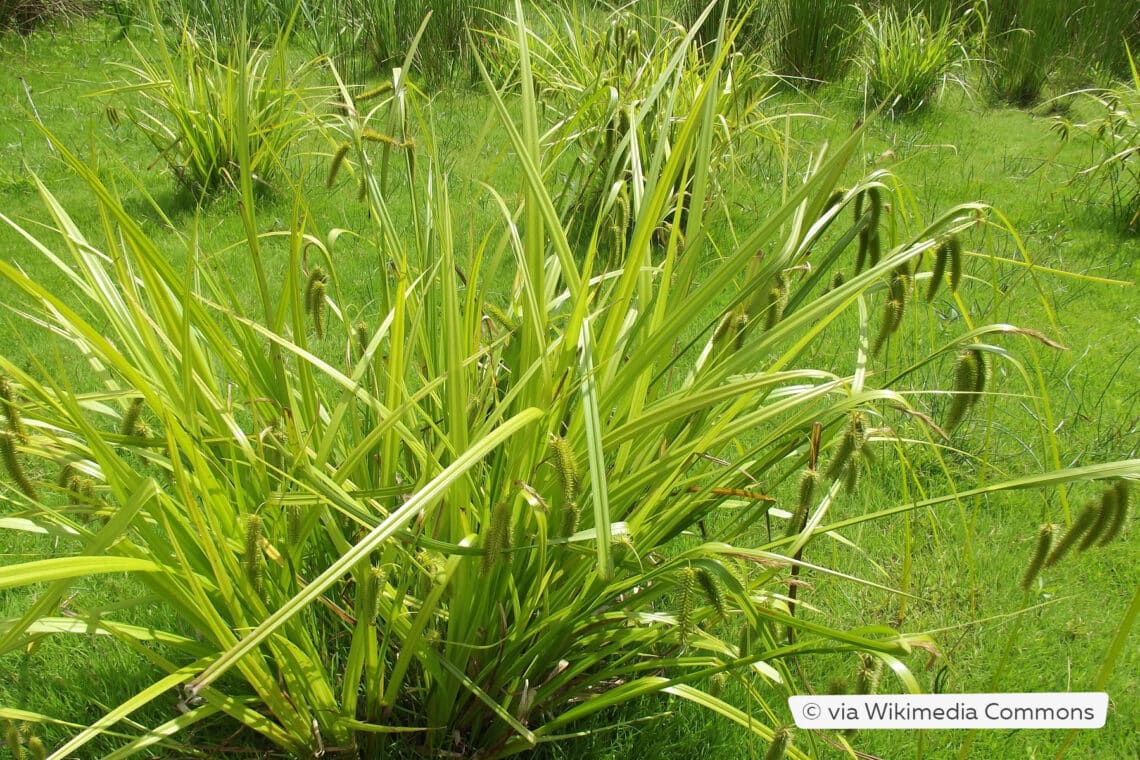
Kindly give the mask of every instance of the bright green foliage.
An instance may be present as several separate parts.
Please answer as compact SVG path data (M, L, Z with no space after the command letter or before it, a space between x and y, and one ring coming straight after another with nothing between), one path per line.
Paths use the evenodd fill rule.
M829 477L812 486L800 531L761 531L766 518L788 519L765 493L839 452L850 432L860 468L883 440L904 451L930 435L909 391L916 371L982 340L1027 333L1007 325L977 325L902 371L869 356L870 317L895 289L919 286L898 276L947 238L985 223L986 207L963 203L915 230L890 202L893 179L881 171L838 191L861 147L859 131L834 148L821 148L781 204L714 237L705 203L692 202L684 229L654 238L687 177L695 200L711 192L709 150L728 73L728 46L713 47L669 140L646 141L641 171L631 176L630 234L623 254L603 269L597 233L575 250L555 201L563 179L543 173L566 143L542 141L527 26L516 29L520 94L511 104L488 80L488 91L524 186L487 191L502 220L466 240L455 232L445 167L433 147L430 113L398 69L387 99L362 114L343 86L344 115L331 142L342 165L370 214L363 229L326 230L297 190L286 234L262 234L250 152L239 152L236 182L256 298L252 307L203 261L196 237L186 238L184 269L143 230L97 173L56 140L56 149L96 198L103 223L89 238L42 183L36 185L61 237L48 243L4 216L66 284L61 292L3 260L0 275L21 297L31 325L49 325L61 348L86 357L99 387L68 388L49 354L24 363L0 358L28 440L6 433L14 455L37 466L36 496L2 485L17 517L74 537L75 554L0 566L0 588L47 583L20 618L1 623L0 656L45 635L111 635L167 673L55 751L72 756L141 706L178 687L188 711L130 742L117 756L143 751L192 724L222 712L291 754L309 756L333 747L376 758L405 731L428 750L507 755L566 738L576 721L653 693L705 706L800 760L814 745L777 727L784 698L804 688L790 659L824 653L864 653L863 689L872 692L883 662L910 687L916 681L899 657L931 641L874 623L850 629L794 614L787 593L791 561L816 539L868 521L1009 489L1048 487L1080 479L1140 478L1140 461L1095 465L958 488L839 522L830 513L844 485ZM136 600L67 617L55 613L72 582L127 571L172 611L183 631L127 625L117 617ZM348 233L375 259L374 303L357 311L343 302L336 240ZM812 368L807 358L843 319L858 322L860 338L836 350L842 371ZM835 270L851 272L857 237L873 224L882 251L859 272L824 294ZM154 426L150 438L119 435L125 407L140 397ZM737 707L697 687L729 670L746 688ZM54 483L67 464L95 482L88 496ZM310 342L315 282L325 306L324 339ZM986 346L1015 377L1025 370L1008 349ZM804 567L840 582L882 588L868 579ZM662 83L676 81L684 55L662 66ZM410 220L393 218L398 192L407 193ZM867 213L849 213L871 188ZM271 262L270 236L285 249Z
M877 103L886 101L894 111L903 113L915 110L928 102L939 86L952 79L961 85L962 81L954 72L961 68L967 57L963 41L970 14L954 19L948 14L934 21L920 10L902 13L888 6L869 16L864 16L864 41L862 59L869 97Z
M826 82L838 81L848 69L857 38L860 12L857 4L844 0L767 0L760 6L773 20L768 33L774 47L774 58L777 71L783 76L788 77L795 86L810 89Z
M224 43L183 25L174 53L161 46L159 56L136 51L137 64L125 67L130 80L122 86L101 94L127 97L136 93L141 101L125 109L130 120L147 136L183 188L195 193L212 191L224 185L236 187L240 152L248 151L250 168L258 184L272 184L292 146L311 120L311 110L320 92L308 82L318 61L311 61L298 66L288 57L288 25L268 49L260 49L246 34Z
M693 31L623 8L608 12L599 22L581 10L554 8L533 11L537 19L528 38L531 72L546 119L552 124L541 140L551 147L543 153L541 169L547 177L563 176L553 200L560 219L568 229L571 246L582 251L597 234L601 251L617 260L623 258L647 200L646 188L662 163L679 149L686 152L673 160L686 162L699 156L711 181L697 193L693 173L671 177L665 206L657 211L655 239L661 247L675 228L684 244L690 208L711 203L742 161L782 140L772 120L761 110L775 81L758 55L734 50L722 64L721 90L711 96L705 118L714 120L715 125L701 125L701 139L685 139L686 119L705 88L709 57L715 55L713 46L702 47L696 33L701 26L720 21L718 5L696 16ZM518 75L519 40L508 34L496 36L491 68L503 79ZM745 18L726 28L721 43L726 46L736 39Z
M1140 232L1140 73L1129 49L1130 81L1114 88L1082 91L1083 95L1092 100L1096 108L1094 117L1086 122L1074 125L1066 118L1058 117L1056 123L1058 131L1065 140L1079 133L1092 141L1093 163L1080 171L1075 178L1088 186L1093 200L1099 200L1099 193L1107 195L1112 212L1126 230Z

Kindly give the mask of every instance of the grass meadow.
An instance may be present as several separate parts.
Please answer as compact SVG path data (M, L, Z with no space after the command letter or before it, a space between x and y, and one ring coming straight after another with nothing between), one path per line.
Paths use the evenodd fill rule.
M109 2L101 12L0 35L0 285L5 464L0 493L0 756L492 757L1103 758L1140 756L1140 566L1134 508L1102 506L1140 477L1140 238L1136 233L1140 79L1116 30L1140 21L1095 1L1062 21L1105 56L1084 69L1028 24L1033 4L871 3L850 17L844 64L816 77L798 49L833 33L830 22L769 1L744 20L690 3L523 4L530 32L504 3L472 22L495 32L460 35L463 20L437 15L442 32L409 20L347 43L307 2L255 27L220 28L226 4ZM1109 717L1102 730L789 732L788 694L880 692L1108 691ZM942 62L880 62L899 43L879 38L921 6L924 22L954 38ZM1027 577L1044 524L1058 555ZM901 95L912 63L924 79ZM232 149L214 122L235 123Z

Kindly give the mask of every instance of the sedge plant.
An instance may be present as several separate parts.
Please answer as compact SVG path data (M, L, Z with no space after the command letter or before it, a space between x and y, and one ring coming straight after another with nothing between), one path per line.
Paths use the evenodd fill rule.
M465 242L456 232L447 174L402 66L376 107L348 112L336 169L358 179L345 201L367 204L369 222L357 230L326 229L297 186L288 231L261 234L248 139L238 140L240 212L252 271L252 298L201 262L196 237L187 235L182 267L145 232L95 171L58 141L56 147L99 204L101 228L82 231L42 181L36 184L59 234L49 241L2 216L68 283L60 293L4 260L0 275L22 298L21 314L91 364L97 387L70 388L47 353L24 364L4 356L4 530L49 530L69 536L74 552L0 567L0 589L43 583L45 588L18 618L0 621L0 657L45 636L106 635L166 673L50 751L69 758L102 732L131 731L130 714L160 694L178 688L186 711L125 741L112 757L150 751L189 726L224 714L288 753L373 757L395 745L500 758L571 738L580 720L650 695L688 700L746 728L793 759L821 754L812 737L783 729L784 698L802 689L796 658L843 652L918 687L903 657L930 637L873 624L847 629L802 614L795 577L878 585L804 560L813 543L855 524L1005 490L1140 476L1140 461L1105 463L971 484L845 521L832 516L882 439L904 448L938 424L914 410L907 383L919 367L943 367L958 409L950 434L989 391L988 372L999 361L1021 376L1022 363L1001 342L1037 338L1009 325L975 325L907 367L890 368L881 357L919 291L966 289L977 253L954 243L985 219L986 207L963 203L912 232L896 223L883 173L839 186L859 148L860 133L817 154L782 203L718 241L699 203L658 248L654 233L678 183L704 194L711 183L707 151L729 48L717 47L669 149L648 145L628 250L610 269L600 266L598 225L583 252L573 250L548 177L522 3L516 3L520 94L513 104L487 77L488 94L523 177L517 196L488 187L502 221ZM127 572L148 592L108 609L55 610L74 583ZM376 257L371 307L351 309L338 270L338 240L349 234ZM841 372L804 366L811 345L846 317L860 325ZM171 631L123 623L121 610L158 603L180 622ZM709 685L723 674L740 684L735 703ZM774 503L775 489L791 481L805 484L789 502ZM411 221L396 219L396 192L406 193ZM868 424L889 414L906 436Z
M258 47L242 24L241 32L224 42L207 31L196 30L183 21L174 51L160 44L157 54L135 48L136 63L123 66L128 78L122 85L98 94L126 101L125 117L145 135L158 152L158 161L166 162L180 187L196 196L226 187L237 188L238 143L242 141L249 151L250 168L260 186L271 187L298 138L304 133L322 93L312 80L323 59L315 59L296 65L288 52L293 21L291 17L268 48ZM161 29L153 1L149 7L153 28Z
M962 85L963 80L954 74L965 64L967 56L963 41L968 22L968 13L955 21L949 14L933 20L921 10L910 10L905 15L891 6L885 6L872 15L863 15L864 33L862 63L869 97L876 103L887 101L895 112L902 113L913 111L928 103L938 88L952 80Z

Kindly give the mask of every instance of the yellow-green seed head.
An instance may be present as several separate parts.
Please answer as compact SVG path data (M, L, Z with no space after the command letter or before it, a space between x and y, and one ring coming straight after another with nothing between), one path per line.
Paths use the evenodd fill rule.
M682 645L686 644L692 632L695 589L697 582L697 572L694 568L687 566L679 571L678 586L679 592L677 621L680 641Z
M339 145L333 157L326 183L327 188L332 188L345 158L351 147L350 143L344 142Z
M17 450L17 435L10 430L1 430L0 435L0 456L9 475L18 488L29 498L33 500L38 500L36 490L27 476L19 460Z
M961 282L963 262L963 256L962 245L960 239L957 235L952 235L948 241L948 255L950 271L950 284L951 290L956 292Z
M1049 568L1061 560L1078 539L1091 528L1097 517L1099 502L1091 502L1085 506L1061 539L1047 556L1043 567Z
M706 569L702 568L697 570L697 580L708 602L717 612L722 617L726 617L727 611L724 599L723 594L717 581Z
M304 297L304 305L305 313L312 313L316 302L316 292L319 285L322 288L321 293L323 297L323 287L327 284L328 276L320 266L313 268L308 275Z
M120 431L120 435L131 437L140 435L139 426L140 416L145 402L143 398L139 397L131 400L127 410L124 414L121 422Z
M1045 561L1052 543L1053 527L1050 523L1041 526L1034 552L1023 576L1021 585L1024 590L1028 590L1044 565Z
M323 338L325 333L327 318L327 306L326 287L325 283L317 281L312 288L312 314L314 330L318 338Z
M5 740L10 752L15 760L22 760L23 755L21 739L18 727L13 721L8 721L6 729Z
M13 392L9 381L7 377L0 375L0 402L3 406L6 417L8 428L21 442L27 442L27 435L19 408L15 401Z
M927 302L932 302L942 284L945 274L948 261L950 246L949 241L944 241L937 247L936 252L934 265L932 269L931 278L928 287L926 297Z
M954 367L954 394L950 403L945 429L950 432L959 424L970 407L975 401L979 386L984 384L984 366L980 361L980 353L971 349L964 349L958 353Z
M40 738L36 736L31 736L28 741L27 746L30 757L30 760L45 760L47 755L45 746Z
M1115 495L1112 502L1115 508L1114 513L1106 526L1098 544L1100 546L1106 545L1118 536L1126 521L1130 502L1129 482L1125 480L1118 480L1112 488Z
M355 101L358 103L373 99L392 91L393 87L392 81L388 80L380 84L361 93L355 97Z
M764 760L783 760L786 754L787 748L792 736L793 730L791 726L780 726L774 733L772 742L764 757Z
M243 568L249 581L257 592L261 592L262 582L262 556L260 544L264 526L262 517L256 514L248 514L245 519L245 536L243 560Z
M511 525L511 505L507 502L500 502L493 508L485 539L483 562L483 573L488 572L494 565L505 550L509 548Z
M577 500L579 485L579 469L577 460L572 448L564 437L552 436L550 444L550 448L562 490L563 503L571 503Z

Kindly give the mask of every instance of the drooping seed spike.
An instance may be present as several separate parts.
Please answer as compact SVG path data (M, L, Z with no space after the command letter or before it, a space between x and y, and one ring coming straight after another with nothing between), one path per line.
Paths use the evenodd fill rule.
M854 268L854 276L859 275L865 266L871 236L868 228L865 228L859 232L858 239L858 244Z
M1035 549L1021 581L1021 586L1024 590L1028 590L1044 565L1047 556L1052 543L1053 533L1053 527L1050 523L1041 526Z
M927 289L926 300L928 303L932 302L942 284L945 274L948 261L950 246L949 241L943 241L937 248L930 281Z
M692 631L695 588L697 583L697 571L689 565L679 571L679 597L677 620L680 644L685 645Z
M715 698L719 698L724 693L729 681L729 677L727 672L721 671L712 676L709 687L709 694Z
M483 560L483 573L488 572L495 564L504 551L509 548L511 525L511 505L507 502L499 502L493 509L485 540Z
M844 489L846 493L853 494L857 491L862 474L864 456L861 449L857 449L852 454L847 463L844 473Z
M1115 489L1109 488L1104 491L1100 500L1089 504L1095 515L1093 520L1078 546L1078 551L1083 552L1090 548L1102 537L1117 513L1117 498Z
M38 501L37 492L25 472L19 460L17 449L17 435L10 430L0 430L0 456L9 475L18 488L29 498Z
M354 336L358 353L358 357L361 358L367 353L367 349L371 339L369 333L367 325L362 321L358 321L354 327Z
M885 303L881 327L872 349L872 355L877 355L882 347L897 330L901 324L904 310L904 302L890 298Z
M950 287L953 292L957 291L961 281L962 276L963 256L961 240L957 235L952 235L947 242L948 248L948 255L950 270Z
M560 535L564 537L571 536L577 531L580 517L580 510L579 505L575 502L569 502L564 505L562 511L562 517Z
M958 352L954 367L954 394L951 400L944 429L949 433L959 424L975 399L979 382L979 375L984 372L984 368L979 366L979 353L970 349L964 349Z
M723 593L715 577L704 568L697 569L697 581L701 588L707 601L717 612L720 617L726 617L727 611Z
M355 102L359 103L382 96L393 89L393 85L391 81L385 81L380 84L359 94L354 98Z
M484 304L484 312L488 316L502 327L508 331L513 331L519 326L517 322L511 318L497 306L489 302Z
M350 142L344 142L339 145L333 157L326 183L326 188L332 188L344 160L351 147Z
M122 419L120 429L120 434L124 436L131 437L139 435L139 423L141 412L145 402L142 397L138 397L131 400L127 410Z
M765 330L772 330L782 318L788 302L790 289L788 281L784 273L776 274L773 286L769 291L767 299L767 307L765 311Z
M785 725L778 727L774 733L772 742L764 757L764 760L783 760L786 754L788 745L792 736L793 730L790 726Z
M326 286L324 282L316 282L312 289L312 314L314 330L318 338L323 338L325 334L327 319L327 305Z
M13 392L7 376L0 375L0 400L3 406L9 430L22 442L27 442L27 435L19 408L15 401Z
M746 330L749 320L749 315L746 313L740 313L735 318L733 324L733 352L739 351L743 346L746 335Z
M304 305L305 313L312 313L314 309L315 299L315 292L318 286L323 286L327 284L328 277L321 267L317 266L312 269L308 275L304 297Z
M260 593L262 586L262 556L260 544L264 526L263 520L259 514L248 514L245 519L245 525L243 567L248 579L256 592Z
M879 231L875 228L871 228L868 238L867 251L869 266L874 267L879 263L881 256L881 241Z
M289 547L298 547L302 542L302 532L304 512L300 504L287 504L285 507L286 541Z
M1063 558L1076 542L1093 524L1097 516L1097 502L1091 502L1086 505L1067 531L1046 557L1044 567L1051 567Z
M1116 495L1113 501L1115 507L1115 511L1104 530L1097 546L1103 546L1114 540L1119 534L1126 522L1130 502L1129 483L1125 480L1119 480L1112 489Z
M45 746L42 741L38 736L31 736L28 741L27 746L30 757L30 760L46 760L47 755Z
M829 480L834 480L841 476L848 461L858 446L858 440L857 433L849 426L838 446L827 471L826 475Z
M566 439L555 435L551 440L550 446L562 490L563 501L568 504L577 500L580 479L578 462L572 448Z
M882 194L880 188L875 185L867 189L867 193L870 216L869 224L871 228L876 229L879 225L883 208Z
M390 135L382 133L370 128L365 128L361 134L361 138L366 141L383 144L392 147L397 148L401 147L401 141Z
M860 667L856 678L855 693L862 695L871 695L876 693L882 673L883 663L879 658L864 654L860 656Z

